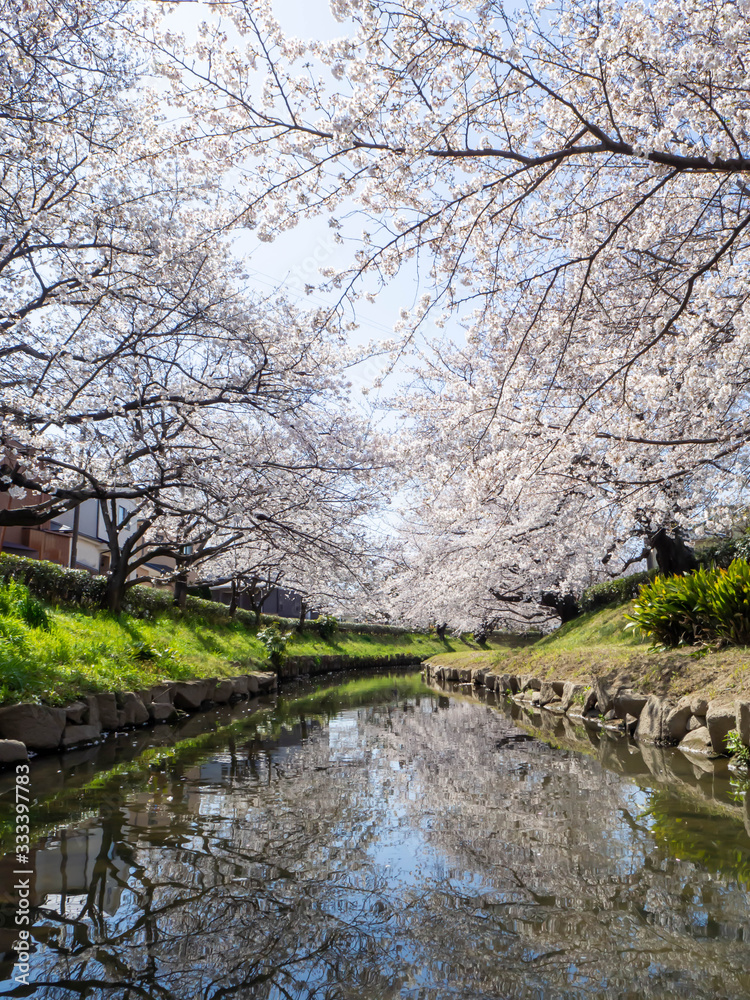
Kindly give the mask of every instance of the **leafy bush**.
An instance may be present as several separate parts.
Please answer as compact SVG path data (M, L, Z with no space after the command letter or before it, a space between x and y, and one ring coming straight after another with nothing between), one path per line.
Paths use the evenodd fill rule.
M739 732L735 729L729 731L726 737L726 745L728 752L736 758L741 763L750 767L750 747L746 746L741 740Z
M277 668L282 665L286 657L286 647L293 632L284 632L278 624L279 623L275 623L257 632L257 638L267 650L269 659L273 666Z
M338 629L339 623L335 616L328 614L320 615L312 623L317 630L322 639L327 640L335 634Z
M70 570L48 561L29 559L0 552L0 582L13 581L24 585L33 594L54 604L72 604L84 607L100 607L104 596L106 579L102 576L93 576L84 570Z
M656 576L656 570L650 570L614 579L593 585L584 591L579 602L580 607L583 612L592 611L613 603L621 604L626 603L636 597L641 586Z
M750 562L750 534L745 534L737 538L715 539L696 546L695 556L701 566L710 567L728 568L733 559L742 559Z
M627 616L632 624L662 647L712 643L743 645L750 643L750 564L742 560L733 560L727 569L703 567L689 574L656 579L642 587L631 614Z

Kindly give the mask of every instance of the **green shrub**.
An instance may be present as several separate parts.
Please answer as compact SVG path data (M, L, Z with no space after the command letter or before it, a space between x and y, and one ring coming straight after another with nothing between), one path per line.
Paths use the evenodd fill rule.
M586 612L595 610L613 603L621 604L626 603L636 597L641 586L656 576L656 570L649 570L614 579L593 585L584 591L579 602L581 611Z
M320 615L312 623L318 632L322 639L326 641L330 638L337 632L339 624L335 616L328 614L324 615Z
M741 740L739 732L735 729L729 731L726 737L726 746L729 753L736 758L736 760L745 765L750 767L750 747L746 746Z
M733 560L726 569L703 567L689 574L656 579L642 587L631 614L626 616L632 624L662 647L711 643L716 642L729 645L747 645L750 641L750 564L742 560Z
M282 665L286 657L286 647L293 632L284 632L277 622L257 632L257 638L267 650L269 659L273 666L277 668Z
M736 559L750 561L750 534L745 534L737 538L721 539L714 539L696 546L695 556L701 566L710 567L728 568L731 562Z
M24 585L34 595L55 604L72 604L84 607L101 607L106 585L106 578L102 576L93 576L84 570L71 570L46 561L29 559L0 552L0 582L16 582Z

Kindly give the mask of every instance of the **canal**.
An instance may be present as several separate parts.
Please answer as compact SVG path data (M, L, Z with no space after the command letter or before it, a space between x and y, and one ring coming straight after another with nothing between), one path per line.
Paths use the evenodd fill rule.
M273 704L220 710L187 719L183 730L166 727L122 735L97 746L33 764L31 944L28 985L18 981L11 945L15 937L10 773L0 777L4 844L0 996L51 1000L245 998L264 1000L504 1000L508 998L750 998L750 845L746 780L692 763L678 751L663 751L663 779L628 740L592 736L590 748L571 749L513 719L510 707L433 691L412 676L365 681L327 694L301 692Z

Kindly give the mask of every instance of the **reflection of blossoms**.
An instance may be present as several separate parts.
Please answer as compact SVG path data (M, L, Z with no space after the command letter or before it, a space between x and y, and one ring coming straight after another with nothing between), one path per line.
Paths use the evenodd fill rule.
M124 792L93 842L99 845L85 885L72 880L82 869L51 840L49 854L60 852L60 875L77 895L49 896L39 918L45 946L35 954L34 981L56 982L59 995L96 979L97 988L118 996L135 980L167 1000L224 995L272 1000L280 996L350 999L416 994L429 1000L444 1000L447 981L456 1000L503 996L577 998L595 991L657 999L679 990L700 998L746 996L748 898L732 880L662 852L642 819L647 792L585 757L552 750L533 741L519 744L509 720L486 707L425 695L415 700L341 712L328 723L304 717L274 736L262 732L158 777L148 792ZM108 894L108 886L121 885L123 869L128 873L126 893Z

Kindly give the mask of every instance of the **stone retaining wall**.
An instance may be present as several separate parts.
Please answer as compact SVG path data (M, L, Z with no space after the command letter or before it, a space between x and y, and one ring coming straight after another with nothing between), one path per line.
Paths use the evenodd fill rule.
M97 741L103 733L151 723L175 721L181 713L192 713L216 704L226 704L275 690L279 679L287 680L345 670L370 670L380 668L395 668L419 664L421 659L413 654L401 653L371 657L355 657L346 655L294 656L288 658L276 673L258 672L231 677L181 681L165 681L138 692L111 692L88 695L63 708L27 703L0 707L0 767L29 759L28 752L54 752Z
M711 700L699 695L686 696L675 701L653 695L647 695L600 677L593 678L590 686L572 682L542 680L534 676L500 673L490 668L455 667L425 663L423 667L427 681L450 682L474 687L481 686L501 694L505 693L518 703L529 705L578 720L590 726L628 734L639 741L662 745L678 746L686 752L712 755L727 754L726 737L731 730L737 730L743 745L750 747L750 701L722 699Z
M0 766L28 760L28 752L50 752L64 750L98 740L103 733L151 723L175 721L183 713L192 713L214 705L232 703L276 690L277 678L274 673L260 672L240 675L230 678L215 678L185 681L166 681L140 691L108 692L88 695L63 708L26 703L0 707Z

